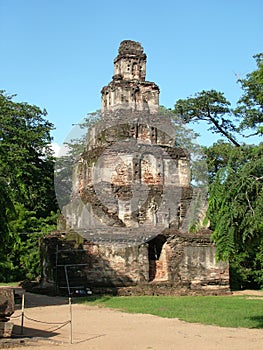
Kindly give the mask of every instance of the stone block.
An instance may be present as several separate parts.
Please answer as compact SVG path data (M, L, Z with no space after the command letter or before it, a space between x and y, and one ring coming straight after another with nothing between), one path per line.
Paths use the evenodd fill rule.
M13 327L14 324L11 322L0 322L0 338L6 338L11 337L12 333Z
M15 307L14 302L14 294L12 289L8 288L0 288L0 321L6 321L14 312Z

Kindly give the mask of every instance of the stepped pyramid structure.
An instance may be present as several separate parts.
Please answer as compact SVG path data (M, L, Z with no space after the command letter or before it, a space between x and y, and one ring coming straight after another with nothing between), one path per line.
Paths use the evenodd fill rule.
M63 272L63 266L72 266L70 280L75 283L77 269L81 284L101 289L112 287L117 288L119 294L175 294L181 291L208 293L219 293L228 290L229 277L227 264L223 263L217 264L215 260L215 248L209 238L211 232L205 228L194 234L189 233L191 226L200 223L203 207L196 211L196 205L205 206L203 201L197 202L198 192L190 185L190 156L188 151L177 145L176 131L167 114L161 112L159 106L159 88L154 82L146 81L146 55L140 43L125 39L120 45L118 54L114 61L114 74L111 82L102 89L101 119L88 130L86 148L73 170L72 191L69 203L63 207L64 224L48 237L43 248L44 265L49 267L43 271L43 283L55 283L57 288L63 288Z

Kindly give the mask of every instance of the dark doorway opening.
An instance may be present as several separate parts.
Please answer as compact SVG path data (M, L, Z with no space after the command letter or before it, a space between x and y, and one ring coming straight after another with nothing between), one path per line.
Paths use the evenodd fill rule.
M161 256L163 252L163 247L166 242L166 237L162 235L159 235L149 242L148 250L149 266L149 281L158 280L167 275L167 268L166 257L163 257L165 261L161 261Z

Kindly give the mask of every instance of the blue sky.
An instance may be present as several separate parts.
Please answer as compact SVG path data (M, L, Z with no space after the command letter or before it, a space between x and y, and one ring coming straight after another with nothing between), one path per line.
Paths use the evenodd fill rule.
M234 104L241 95L241 91L236 81L238 77L243 77L256 68L253 55L263 51L263 23L262 18L263 0L184 0L148 0L110 0L93 1L89 0L0 0L0 88L11 94L17 94L16 100L30 103L47 109L49 119L56 128L53 132L54 142L61 144L72 128L72 124L77 123L88 113L100 109L100 89L111 81L113 73L113 60L117 55L119 44L122 40L129 39L141 42L147 55L147 80L156 82L161 89L160 104L172 108L177 99L187 97L202 90L214 89L224 92L226 97ZM202 127L197 125L194 130L201 133L200 144L211 144L216 138Z

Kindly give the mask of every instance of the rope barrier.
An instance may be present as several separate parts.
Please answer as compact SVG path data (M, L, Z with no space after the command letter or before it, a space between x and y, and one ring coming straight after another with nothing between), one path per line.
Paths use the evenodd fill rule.
M54 329L50 330L49 331L53 332L63 328L65 326L69 324L70 323L72 322L70 321L68 321L58 327Z
M22 313L17 316L11 316L10 319L14 319L18 318L22 316Z
M56 325L61 325L66 323L64 322L47 322L34 319L25 315L24 316L25 318L34 322L45 324ZM70 321L65 321L68 322Z
M62 322L47 322L35 319L28 316L24 313L24 318L25 318L31 321L38 323L50 325L62 325L62 326L67 324L71 322L70 320ZM10 320L16 319L22 317L22 313L16 316L12 316L11 315Z
M70 319L66 321L62 322L48 322L40 320L35 319L26 315L24 309L24 296L23 294L22 301L22 311L20 315L10 317L11 320L21 318L21 331L20 336L24 335L23 334L24 326L24 319L26 319L32 322L44 324L54 326L58 326L54 328L53 327L49 327L48 329L43 330L39 330L39 334L44 331L45 332L54 332L64 327L69 324L70 326L70 332L69 336L71 345L72 343L72 309L71 298L69 298L70 315ZM13 332L12 334L15 336L19 336L20 335ZM34 332L33 335L37 337L37 332Z
M53 327L43 330L42 330L38 332L37 331L33 333L32 334L31 336L37 337L38 335L41 336L42 334L42 332L54 332L60 329L61 329L66 326L71 322L69 321L68 321L63 324L55 328L51 328ZM14 336L18 336L21 337L21 334L19 333L12 332L13 337ZM26 335L30 337L30 333L29 335Z

